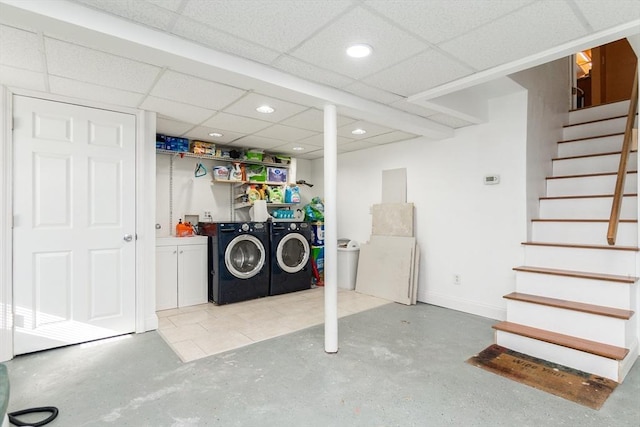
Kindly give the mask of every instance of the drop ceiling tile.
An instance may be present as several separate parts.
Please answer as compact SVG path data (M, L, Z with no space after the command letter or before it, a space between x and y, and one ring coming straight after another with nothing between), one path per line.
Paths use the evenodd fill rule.
M178 72L167 70L162 75L151 91L151 95L213 110L220 110L237 100L245 94L245 91L235 88Z
M260 136L270 138L279 139L283 141L297 141L311 136L317 133L312 131L307 130L278 124L274 125L255 133L256 136Z
M142 94L120 90L64 78L54 76L50 76L49 80L51 92L82 99L93 100L110 104L136 108L145 96Z
M231 106L225 109L225 112L266 121L277 122L281 121L305 110L307 107L256 93L251 93ZM270 114L257 113L256 108L263 105L269 105L276 110Z
M297 142L293 142L291 143L287 143L276 147L271 150L276 154L287 154L293 157L297 157L300 153L311 153L320 150L321 148L312 145L308 145ZM294 149L294 147L298 148L302 148L304 150Z
M468 126L473 125L473 123L451 116L441 113L433 115L428 118L433 121L455 129Z
M316 132L324 132L324 112L317 109L311 108L287 119L282 121L281 124L291 126ZM342 116L337 116L336 123L338 128L340 127L356 121L353 119Z
M361 82L356 82L352 84L344 87L343 89L360 97L384 104L390 104L399 100L403 99L403 97L392 92L371 86Z
M204 126L212 128L247 134L253 133L272 125L272 123L260 120L253 119L232 114L222 112L217 114L202 124Z
M636 0L584 0L575 2L576 6L580 9L590 25L596 30L600 30L620 24L628 22L633 19L640 19L640 3Z
M156 132L159 133L171 136L182 136L191 129L193 128L193 124L181 122L164 117L158 116L156 120Z
M222 51L253 60L265 64L269 63L278 57L279 53L273 50L225 33L203 24L187 18L179 18L172 31L172 33L216 50Z
M262 149L273 152L274 147L283 146L283 141L275 139L255 136L256 135L249 135L234 141L233 145L243 147L249 149L251 148Z
M373 144L380 145L398 142L419 137L416 135L399 131L394 131L364 139L361 141Z
M429 50L364 79L364 82L388 91L397 93L404 96L410 96L459 78L473 73L473 70L453 60L434 49Z
M164 8L173 12L177 12L179 8L183 2L183 0L144 0L145 3L148 3Z
M76 0L77 2L82 3L90 7L122 17L148 26L165 30L169 30L174 18L174 14L166 8L159 7L151 2L141 1L124 1L102 0Z
M395 0L366 0L365 4L404 28L435 44L452 38L488 23L521 7L534 0L486 0L480 1L458 0L439 0L417 1Z
M478 28L459 37L439 45L441 49L464 61L478 70L482 70L518 59L526 57L585 35L586 31L567 3L553 0L543 0L522 8L485 26Z
M124 90L141 93L148 93L161 68L144 63L65 42L45 37L45 48L47 56L47 63L49 75L53 75Z
M410 34L390 24L385 20L358 6L341 17L294 50L290 54L305 61L355 79L359 79L388 67L425 49L429 46ZM346 48L354 43L367 43L373 47L373 54L366 58L355 59L347 56L345 52Z
M281 70L304 79L339 88L349 84L353 82L353 79L333 72L315 65L310 64L296 58L285 55L279 58L271 64L274 67Z
M286 51L293 48L334 18L352 4L347 0L305 0L303 6L287 0L244 0L240 2L224 0L190 0L183 11L183 15L219 29L228 33L279 51Z
M0 25L0 64L33 71L44 72L43 59L40 47L39 38L37 34L32 32L22 30L4 25Z
M216 144L230 144L235 140L246 136L246 134L228 131L222 131L202 126L199 126L192 129L187 133L186 132L185 137L198 140L212 142ZM221 137L213 137L208 134L212 132L218 132L224 135Z
M324 151L323 149L319 149L311 152L304 152L300 153L300 152L296 153L294 157L302 159L311 160L319 159L324 157Z
M358 121L338 128L336 133L340 136L352 139L359 140L365 139L374 136L390 132L394 129L392 129L363 121ZM351 133L354 129L358 129L358 128L366 130L366 133L362 135L355 135Z
M37 72L12 67L4 65L0 65L0 85L5 85L11 88L21 88L46 92L45 79L44 74Z
M404 99L391 104L390 106L401 110L407 112L420 116L424 117L428 117L439 113L439 111L429 109L420 105L406 101L406 99Z
M187 104L181 103L171 100L148 96L139 107L142 109L154 111L165 116L170 117L183 122L195 124L199 124L213 115L215 111L202 108Z
M342 145L338 146L338 153L343 153L361 150L372 148L378 146L377 144L373 144L363 140L361 141L355 141Z
M297 142L303 143L301 144L311 145L319 147L324 147L324 134L318 134L307 138L303 139ZM336 140L339 145L345 144L354 141L354 139L340 136L337 136Z

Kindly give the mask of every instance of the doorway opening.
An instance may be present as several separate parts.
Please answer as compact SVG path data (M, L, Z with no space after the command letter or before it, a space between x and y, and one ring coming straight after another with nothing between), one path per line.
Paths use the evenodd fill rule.
M579 52L574 55L574 68L576 83L574 87L576 88L574 108L578 109L625 100L629 99L632 87L637 58L632 48L626 38Z

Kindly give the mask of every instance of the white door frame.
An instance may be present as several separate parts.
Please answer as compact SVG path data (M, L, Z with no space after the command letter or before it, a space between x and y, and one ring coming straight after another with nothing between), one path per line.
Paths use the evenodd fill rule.
M156 118L155 113L135 109L113 106L97 102L81 100L26 90L11 91L0 85L0 282L0 362L13 359L13 336L12 229L13 208L12 203L13 172L12 139L12 95L26 95L52 101L72 103L76 105L111 110L136 116L136 224L135 229L137 238L136 247L136 306L135 329L136 333L157 329L158 321L155 310L155 189L155 173L155 138Z

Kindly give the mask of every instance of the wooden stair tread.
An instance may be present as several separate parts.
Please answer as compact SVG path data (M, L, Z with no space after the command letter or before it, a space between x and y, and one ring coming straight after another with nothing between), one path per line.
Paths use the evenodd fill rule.
M604 138L614 136L624 136L624 132L618 132L620 133L615 133L599 135L594 136L584 137L566 140L562 140L557 142L558 144L565 143L581 141L593 139Z
M614 250L631 251L640 251L640 248L632 246L621 246L601 245L579 244L560 243L540 242L536 242L530 241L528 242L522 242L522 245L529 246L539 246L560 247L569 248L592 249Z
M586 158L597 157L615 155L619 155L622 153L619 151L615 151L613 152L608 152L589 154L577 155L573 156L561 157L552 158L552 161L577 159Z
M532 219L531 222L557 222L568 223L575 222L596 223L608 223L610 219L576 219L554 218L539 218L537 219ZM619 222L622 223L637 223L639 220L631 219L620 219Z
M540 200L551 200L572 199L577 199L600 198L612 198L615 196L612 194L597 194L595 195L588 195L566 196L548 196L540 197ZM625 193L622 197L637 197L637 193Z
M549 176L544 179L548 179L546 180L561 179L584 178L603 176L617 176L617 172L601 172L603 173L583 174L565 175L553 176ZM638 172L634 170L628 170L626 174L633 174Z
M581 111L590 109L594 109L605 106L618 103L627 103L630 101L629 98L625 98L625 99L613 101L604 102L597 104L586 106L579 108L570 109L569 112Z
M513 267L514 271L526 272L540 274L554 275L587 279L608 281L620 283L633 284L639 279L635 277L617 275L597 273L568 270L526 266Z
M514 292L504 296L502 298L518 301L575 311L627 320L633 316L634 311L577 302L522 293Z
M565 347L596 355L614 360L623 360L629 352L628 349L562 334L505 321L492 326L496 330L511 333Z

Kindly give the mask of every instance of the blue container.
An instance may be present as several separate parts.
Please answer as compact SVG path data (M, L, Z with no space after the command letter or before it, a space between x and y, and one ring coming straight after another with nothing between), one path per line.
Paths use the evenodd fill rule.
M314 246L324 246L324 223L322 222L311 223L311 244Z

